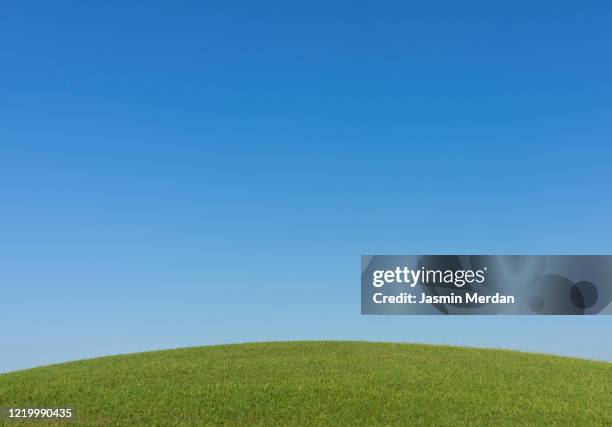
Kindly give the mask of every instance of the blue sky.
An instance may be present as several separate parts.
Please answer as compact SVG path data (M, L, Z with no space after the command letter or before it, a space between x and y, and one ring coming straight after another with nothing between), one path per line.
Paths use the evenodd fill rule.
M289 339L358 339L440 343L521 349L612 360L611 317L377 317L360 315L360 254L474 253L611 254L612 62L612 6L607 2L432 2L409 5L404 2L191 2L45 2L9 1L0 6L0 312L3 344L0 354L0 371L107 354L216 343Z

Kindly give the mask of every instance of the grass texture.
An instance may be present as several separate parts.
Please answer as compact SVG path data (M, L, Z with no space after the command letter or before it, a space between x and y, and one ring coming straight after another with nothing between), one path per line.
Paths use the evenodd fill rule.
M0 407L76 407L76 421L67 425L348 425L581 425L612 425L612 364L551 356L505 351L422 345L354 342L281 342L275 343L241 344L192 348L107 357L38 368L0 375Z

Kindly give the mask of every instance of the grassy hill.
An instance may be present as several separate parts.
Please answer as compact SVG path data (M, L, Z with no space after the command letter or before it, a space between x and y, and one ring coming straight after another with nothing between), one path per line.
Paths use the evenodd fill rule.
M204 347L116 356L57 365L0 375L0 407L76 407L78 425L256 424L277 425L295 424L306 425L334 424L355 425L393 424L462 425L535 425L612 425L612 364L517 352L420 345L352 342L285 342Z

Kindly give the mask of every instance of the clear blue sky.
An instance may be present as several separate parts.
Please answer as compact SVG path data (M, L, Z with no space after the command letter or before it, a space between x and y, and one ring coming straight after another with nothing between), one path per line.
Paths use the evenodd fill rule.
M266 2L33 2L12 0L0 5L0 271L1 371L99 355L224 342L297 339L356 339L443 343L540 351L612 360L612 317L368 317L360 315L360 254L385 253L528 253L549 254L612 253L612 78L612 7L609 2L549 1L483 2Z

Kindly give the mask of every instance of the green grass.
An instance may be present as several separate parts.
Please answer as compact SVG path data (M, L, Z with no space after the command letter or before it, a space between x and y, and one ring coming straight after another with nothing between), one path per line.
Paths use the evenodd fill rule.
M543 355L504 351L404 344L350 342L285 342L204 347L116 356L38 368L0 375L0 407L76 407L78 425L166 425L170 424L323 425L327 424L360 425L418 424L431 425L612 425L612 364Z

